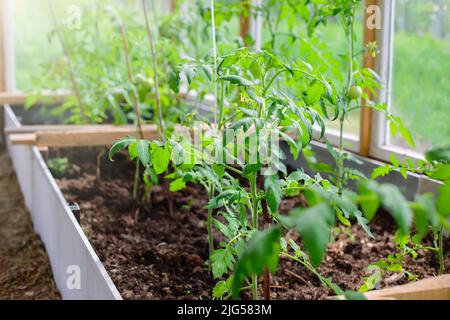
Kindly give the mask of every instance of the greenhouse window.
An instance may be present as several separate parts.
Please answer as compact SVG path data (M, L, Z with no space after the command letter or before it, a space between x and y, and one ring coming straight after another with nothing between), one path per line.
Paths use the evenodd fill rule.
M448 114L449 107L447 101L449 92L446 88L448 80L448 68L440 64L448 62L450 56L447 27L449 23L448 1L434 1L430 0L422 1L398 0L394 1L382 1L383 27L378 34L380 49L381 53L377 62L377 70L383 79L384 87L378 101L387 104L389 110L394 114L402 117L406 128L411 131L414 144L393 136L397 128L392 128L390 124L382 114L377 113L373 118L371 155L376 158L389 161L389 154L393 152L401 158L409 158L413 160L423 159L424 152L432 147L440 147L449 143L448 139L449 135L448 128L449 119ZM427 59L427 54L433 54L432 58ZM436 59L436 54L443 58Z
M430 149L450 144L449 109L450 92L448 84L450 80L450 0L423 0L419 1L403 0L397 0L395 6L394 34L393 47L393 70L391 108L403 118L407 127L411 130L416 141L415 150L422 153ZM388 135L388 145L412 148L399 139ZM412 97L410 92L415 92Z

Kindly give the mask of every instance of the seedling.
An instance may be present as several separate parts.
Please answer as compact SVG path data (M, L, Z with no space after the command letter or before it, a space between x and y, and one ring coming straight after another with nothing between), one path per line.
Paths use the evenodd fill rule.
M63 176L66 172L70 164L68 158L52 158L54 159L49 159L47 162L48 167L50 171L55 178L59 178Z

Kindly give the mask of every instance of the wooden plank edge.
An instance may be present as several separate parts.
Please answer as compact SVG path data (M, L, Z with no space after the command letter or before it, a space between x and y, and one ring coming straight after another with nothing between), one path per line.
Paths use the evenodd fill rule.
M7 104L14 106L24 105L26 101L29 96L29 94L22 92L0 92L0 105ZM65 101L70 94L65 92L64 93L56 92L52 92L48 91L50 92L45 92L37 99L36 103L60 103Z
M124 128L124 127L132 129L135 126L131 125L124 125L116 126L118 125L100 124L95 125L24 125L18 128L8 127L4 128L4 133L7 135L13 134L28 133L44 132L65 131L83 131L95 129L104 130L104 129L113 130L117 128ZM143 126L145 129L148 125Z
M19 133L20 129L17 130L9 129L8 132L12 144L16 145L20 144L33 145L40 147L65 147L104 146L113 144L115 140L119 139L126 136L130 136L137 137L135 126L117 126L113 127L109 126L98 125L98 126L75 128L72 130L61 128L51 131L38 131L29 133L27 132ZM150 124L143 127L144 138L150 140L158 137L157 125ZM192 132L193 128L186 128L176 125L175 132ZM202 130L206 131L209 127L204 125Z
M12 145L36 145L37 139L36 134L26 133L22 133L24 134L13 134L9 135L9 139Z
M370 300L382 300L386 299L407 300L450 300L450 274L440 276L415 282L403 285L365 293L365 296Z

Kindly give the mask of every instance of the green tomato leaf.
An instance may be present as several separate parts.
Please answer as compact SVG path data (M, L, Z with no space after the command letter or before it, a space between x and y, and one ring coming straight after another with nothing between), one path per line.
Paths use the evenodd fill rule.
M136 147L138 155L139 158L143 166L146 167L150 164L150 153L149 149L150 145L150 142L146 140L138 140L136 143Z
M255 84L251 81L243 77L236 75L227 75L229 76L224 76L220 77L220 80L227 81L233 84L235 84L239 86L243 86L245 87L254 85Z
M282 192L278 175L271 175L271 176L266 177L264 186L266 190L266 197L267 203L272 213L278 211L278 208L282 198Z
M418 239L422 239L428 231L428 227L431 226L436 230L438 226L439 220L439 215L437 209L437 204L433 193L429 193L418 196L416 199L416 205L413 206L413 210L415 215L415 225L418 233L417 236Z
M373 219L379 208L381 204L381 202L379 198L377 193L373 190L365 183L361 183L359 187L359 193L361 197L360 204L360 205L365 217L370 221Z
M261 168L262 167L260 163L256 164L250 164L246 165L243 171L243 175L247 177L251 174L258 172Z
M138 156L137 145L136 147L136 142L131 144L130 144L128 148L128 150L129 156L131 160L135 160Z
M186 186L186 184L182 178L180 178L175 180L170 183L170 191L173 192L177 192L185 188Z
M306 97L305 102L308 106L318 102L320 99L322 95L324 88L323 84L316 80L314 80L311 85L307 88L306 93Z
M368 189L377 194L383 207L388 211L395 220L398 226L403 233L407 233L411 227L413 218L413 214L408 202L400 191L397 187L391 184L378 184L374 181L370 180L363 184L364 188Z
M257 103L262 104L264 101L264 99L256 94L254 91L254 90L247 88L246 90L250 98L257 102Z
M430 175L430 177L437 180L446 181L450 181L450 164L439 164L435 166L435 170Z
M209 81L212 81L213 77L213 72L211 66L204 64L200 67L202 67L202 69L207 77Z
M163 147L157 147L152 154L152 164L156 174L160 174L166 171L168 167L170 160L171 154L169 150L166 146L161 146Z
M280 221L289 228L292 228L299 232L301 236L306 249L311 257L311 261L314 266L318 266L320 263L324 255L330 239L330 232L332 224L333 212L329 205L323 202L315 206L305 209L298 208L293 210L288 217L284 216L280 217Z
M411 132L405 127L404 127L402 123L401 125L400 123L399 128L400 133L402 136L410 146L411 147L415 147L415 143L412 136Z
M171 90L176 93L179 93L180 87L181 78L180 77L179 70L177 69L172 69L168 74L168 83Z
M300 153L299 151L299 147L296 141L295 141L287 134L285 132L279 131L280 136L284 141L288 143L290 150L294 160L297 160Z
M450 215L450 200L449 202L450 196L450 184L446 184L441 187L438 190L439 195L438 200L438 211L441 216L445 218L449 217Z
M231 247L227 247L223 249L218 249L214 251L214 252L211 256L212 269L213 277L215 278L219 278L225 274L228 270L232 268L235 262L235 259Z
M128 136L118 140L114 143L110 149L109 153L109 157L110 161L113 161L113 156L119 152L125 149L130 145L136 142L136 138Z
M390 156L390 160L393 166L397 168L399 167L399 162L395 155L396 154L391 153Z
M223 281L220 281L214 286L213 291L213 297L217 299L221 299L227 291L227 289L226 282L222 280Z
M376 179L379 177L383 177L387 175L393 171L392 167L390 165L386 164L385 165L378 167L374 169L371 175L371 179L375 180Z
M220 179L223 177L226 171L225 166L220 165L216 164L215 163L212 167L214 171Z
M450 146L449 146L442 148L434 149L426 153L426 159L431 162L431 161L446 162L450 162Z

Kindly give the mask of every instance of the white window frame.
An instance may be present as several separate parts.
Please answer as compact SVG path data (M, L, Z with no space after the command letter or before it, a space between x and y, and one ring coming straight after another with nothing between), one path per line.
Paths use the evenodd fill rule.
M3 50L0 54L0 69L2 80L0 83L3 83L4 88L0 88L0 91L7 92L11 92L16 89L15 68L14 38L14 30L13 17L14 13L12 0L0 0L0 50Z
M382 80L383 86L379 93L378 100L379 103L386 103L389 111L393 110L392 99L393 65L395 26L395 16L396 0L379 0L382 13L382 29L378 31L377 37L380 53L376 62L376 69ZM390 155L393 154L402 162L407 158L416 161L424 159L424 155L411 149L404 148L390 144L390 137L388 121L383 113L374 111L372 121L372 133L370 153L370 157L389 162Z

